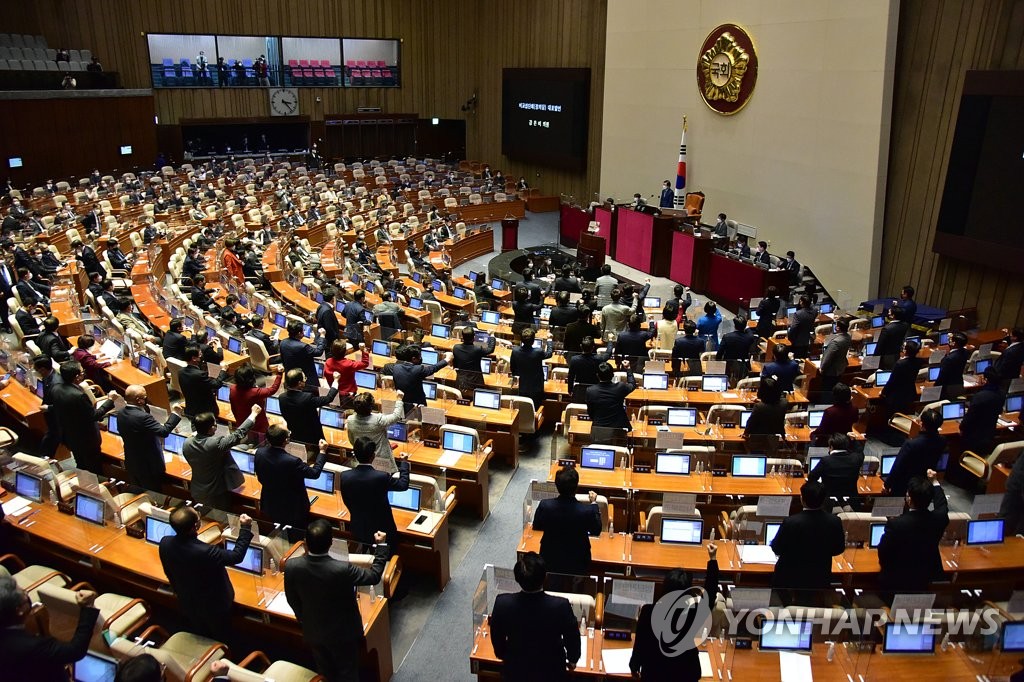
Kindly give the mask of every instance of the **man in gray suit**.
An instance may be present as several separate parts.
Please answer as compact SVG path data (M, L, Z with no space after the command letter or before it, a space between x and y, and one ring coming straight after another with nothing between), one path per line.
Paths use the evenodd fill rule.
M841 318L835 321L835 333L824 346L820 364L819 373L821 377L820 390L823 395L831 395L832 389L846 370L848 363L847 357L852 341L848 332L849 326L848 320Z
M612 290L618 286L618 281L611 273L611 267L608 263L601 267L601 274L596 280L596 288L595 293L598 306L602 307L612 302Z
M328 556L332 541L332 527L326 519L316 519L308 527L305 539L306 554L287 561L284 579L286 598L302 627L304 638L312 650L318 672L332 682L359 682L358 664L359 646L363 638L363 627L354 586L374 585L380 582L388 557L385 532L378 531L374 534L375 548L373 564L368 570Z
M242 475L229 454L230 448L243 441L252 427L256 416L262 412L260 405L253 405L250 414L237 430L223 436L216 436L217 420L213 413L198 414L192 421L194 435L188 438L184 444L182 454L192 469L190 490L195 501L219 510L228 510L230 501L229 492L240 486L243 481Z

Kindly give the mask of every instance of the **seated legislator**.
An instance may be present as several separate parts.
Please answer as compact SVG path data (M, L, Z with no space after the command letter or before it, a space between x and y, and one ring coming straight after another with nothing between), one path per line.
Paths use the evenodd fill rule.
M818 482L806 481L800 489L802 510L784 520L771 544L772 550L778 557L772 579L772 587L776 589L799 590L823 590L829 587L832 574L832 558L845 552L845 534L841 520L824 508L827 498L826 487Z
M183 413L183 409L180 403L176 404L164 424L160 424L149 412L147 404L147 393L142 385L129 385L125 393L125 406L115 413L117 424L117 430L124 444L124 459L128 482L144 490L161 491L164 482L165 464L162 439L169 435L178 424Z
M66 682L69 678L67 666L83 659L88 651L94 627L100 613L93 605L97 595L92 590L78 590L75 594L75 599L80 609L75 633L70 641L61 641L52 637L33 634L27 630L25 622L32 610L32 602L26 591L19 587L14 578L7 575L0 577L0 658L3 668L1 677L12 682L20 681L47 682Z
M849 433L859 418L859 409L852 404L852 391L848 385L841 383L837 383L831 388L832 398L832 404L824 411L820 424L811 434L811 440L814 445L821 446L827 445L828 438L835 433Z
M355 541L368 545L373 541L374 533L380 531L386 533L390 545L394 547L397 540L397 529L388 496L388 491L401 492L409 489L410 466L408 454L403 454L399 462L397 476L376 469L372 466L377 450L376 444L368 438L358 438L352 443L353 453L358 464L355 468L342 472L340 480L340 488L342 499L351 514L350 530Z
M909 481L915 477L925 477L928 470L935 468L947 446L946 439L939 433L944 420L940 409L929 409L920 416L922 430L916 437L908 439L903 443L888 475L885 479L885 495L902 496L907 493Z
M861 472L864 456L862 452L851 452L850 447L850 440L846 433L835 433L830 436L828 441L829 455L822 458L814 468L809 473L807 478L808 482L821 481L825 489L826 497L842 501L846 498L858 497L857 482Z
M932 580L942 577L943 567L939 549L939 543L948 524L948 505L944 491L936 480L936 471L928 470L927 478L913 477L908 484L906 499L909 509L900 516L889 519L878 548L878 558L880 566L879 582L883 590L894 593L926 592Z
M185 352L188 341L187 337L183 335L184 326L184 322L183 318L174 318L170 321L168 331L161 341L162 352L165 359L172 358L185 361ZM262 317L260 322L262 325Z
M588 387L586 391L586 400L588 413L594 426L629 430L631 426L626 410L625 398L636 389L637 383L627 360L621 364L626 373L626 382L614 381L614 370L608 362L603 362L598 365L597 372L598 383Z
M318 479L326 462L327 444L325 440L319 441L319 449L315 464L311 466L304 461L285 450L290 435L287 429L275 424L269 427L267 433L267 443L255 451L254 472L262 487L260 498L260 510L275 524L289 526L288 537L290 542L296 542L302 539L305 527L309 524L310 501L306 490L305 479Z
M215 413L201 413L192 419L194 434L184 442L182 454L192 469L190 490L195 501L223 511L230 508L230 492L244 485L244 477L230 455L230 449L245 439L256 418L263 410L258 405L254 405L245 421L234 431L222 436L216 436L217 424Z
M319 413L319 408L330 404L338 394L337 386L331 387L326 395L322 396L303 390L303 384L309 382L300 369L289 369L285 375L285 384L286 390L279 398L281 414L291 432L292 439L305 444L310 447L326 439Z
M687 646L677 655L666 655L653 628L652 619L654 604L644 604L639 610L633 652L629 664L633 676L648 682L696 682L702 677L698 647ZM693 632L699 635L712 627L709 618L705 625L694 622L699 615L701 602L706 601L708 617L714 608L719 589L718 579L717 546L711 542L707 547L709 558L707 563L704 584L704 594L686 607L685 615L681 613L678 632ZM662 595L691 590L694 578L691 573L680 568L669 570L660 586Z
M518 593L498 594L489 621L494 653L503 663L502 680L514 681L536 680L546 682L568 679L568 672L574 670L582 652L579 625L569 601L565 598L546 594L543 589L547 572L546 561L535 552L527 552L518 559L514 568L514 576L521 589Z
M544 532L540 546L540 552L550 570L556 573L571 575L589 575L591 560L590 535L599 536L602 530L600 510L596 502L597 496L594 491L589 491L589 503L577 502L576 495L579 484L579 472L573 467L562 467L555 476L555 484L558 491L558 497L540 501L534 514L533 529Z
M236 565L244 559L253 536L251 528L252 518L242 513L239 518L240 528L235 546L230 551L220 546L203 542L196 537L202 520L197 510L190 506L180 506L171 513L170 524L175 533L162 537L159 546L159 555L162 567L176 595L181 613L189 623L191 632L226 643L231 636L231 613L234 600L234 590L225 567Z

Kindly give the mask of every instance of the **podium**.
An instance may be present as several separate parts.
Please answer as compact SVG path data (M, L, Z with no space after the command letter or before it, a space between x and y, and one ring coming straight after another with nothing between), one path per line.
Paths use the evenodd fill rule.
M585 231L580 234L577 251L577 257L579 261L586 262L587 257L591 258L593 267L600 267L604 265L606 254L606 238Z
M519 220L515 218L506 218L501 221L502 231L502 252L514 251L518 249L518 232Z

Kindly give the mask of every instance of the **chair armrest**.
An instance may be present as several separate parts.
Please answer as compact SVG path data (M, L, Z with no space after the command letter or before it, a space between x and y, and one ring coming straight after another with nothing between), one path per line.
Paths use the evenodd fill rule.
M260 650L255 650L245 658L241 662L237 664L241 668L249 670L249 666L254 662L259 662L261 665L260 671L264 670L270 666L271 662L267 656Z
M442 498L444 502L443 507L446 510L453 506L455 502L456 498L456 488L453 484L447 490Z
M639 514L638 530L645 531L647 522L647 513L644 511L640 511Z
M535 428L540 429L543 423L544 407L545 406L541 405L536 409L535 416Z
M25 592L31 592L56 577L61 577L64 581L65 586L71 584L72 581L70 577L59 571L51 571L36 581L25 588Z
M222 654L222 658L227 656L228 652L227 646L218 642L207 649L186 674L185 678L185 682L192 682L198 679L197 677L202 669L212 662L214 656L218 653Z
M92 591L96 591L94 587L90 583L86 581L82 581L66 588L71 591L88 590Z
M382 576L382 582L386 598L391 599L393 594L402 574L402 568L399 556L396 552L388 561L385 566Z
M287 562L304 544L300 542L296 542L281 558L281 569L283 570Z
M154 635L159 637L162 642L167 640L170 636L168 632L159 625L152 625L144 630L139 636L139 638L142 642L151 641Z
M595 626L598 630L603 627L603 621L605 601L605 597L603 592L598 592L595 598Z
M984 458L971 451L964 451L961 456L960 464L963 469L968 470L969 473L973 473L963 465L963 461L967 459L972 459L977 461L980 465L982 469L981 479L987 479L990 468L988 461Z
M16 554L8 553L0 556L0 564L4 564L5 562L10 561L16 566L16 571L20 571L26 569L26 565Z
M147 603L141 599L135 598L130 601L119 609L104 622L102 629L106 630L110 629L115 622L136 606L141 606L145 612L145 616L139 624L134 627L136 629L146 624L149 620L150 610ZM126 631L123 636L128 637L132 631Z
M728 513L724 510L720 512L720 534L722 538L731 537L732 523Z

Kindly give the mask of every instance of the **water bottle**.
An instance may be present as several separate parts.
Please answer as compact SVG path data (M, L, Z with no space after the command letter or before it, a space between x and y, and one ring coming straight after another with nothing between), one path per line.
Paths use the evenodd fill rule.
M279 571L278 572L278 567L277 562L272 556L269 561L270 569L272 575L277 575Z
M834 660L835 652L835 642L829 642L827 651L826 658L828 662L832 662Z

